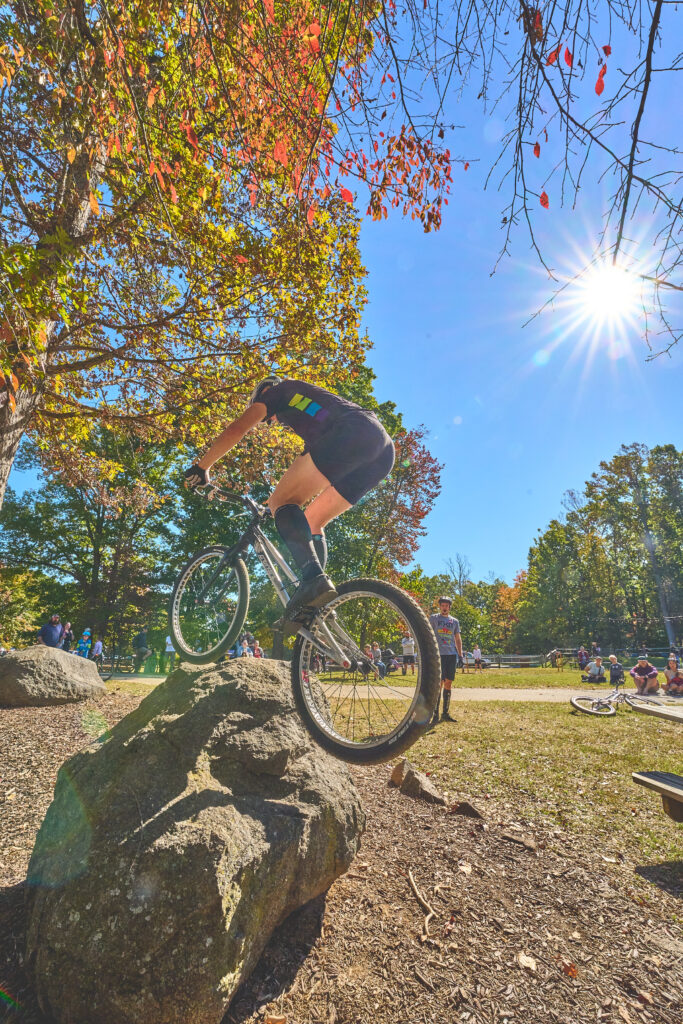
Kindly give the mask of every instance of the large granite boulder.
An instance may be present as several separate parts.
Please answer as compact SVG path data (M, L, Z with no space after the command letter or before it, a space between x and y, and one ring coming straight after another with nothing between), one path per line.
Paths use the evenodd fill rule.
M0 658L0 706L36 706L55 705L99 697L105 694L106 690L94 662L54 648L37 645L21 651L11 652Z
M218 1024L239 984L250 974L274 928L293 910L325 891L348 867L358 849L365 818L348 769L312 743L295 712L287 666L280 662L239 659L219 668L180 667L98 743L70 759L59 772L53 801L39 832L29 866L27 955L41 1008L60 1024Z

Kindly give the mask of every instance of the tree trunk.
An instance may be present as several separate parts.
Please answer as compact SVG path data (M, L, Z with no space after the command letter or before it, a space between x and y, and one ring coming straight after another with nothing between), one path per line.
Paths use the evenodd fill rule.
M3 503L10 472L22 438L30 423L40 402L40 392L19 389L16 396L16 407L13 412L7 403L0 408L0 509Z

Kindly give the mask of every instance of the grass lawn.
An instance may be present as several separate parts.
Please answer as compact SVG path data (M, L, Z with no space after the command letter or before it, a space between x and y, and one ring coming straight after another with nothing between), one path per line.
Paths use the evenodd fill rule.
M610 857L652 861L683 861L683 827L664 815L659 796L631 783L631 771L655 769L683 774L683 730L679 725L650 719L630 711L619 711L615 718L599 721L574 713L564 705L490 702L470 706L458 703L453 710L456 724L441 723L409 751L409 758L420 768L431 772L436 784L454 800L469 796L485 813L488 799L504 809L512 807L529 822L559 828L561 833L595 837L595 852Z
M586 684L581 682L581 674L580 670L565 668L563 672L546 667L517 669L513 668L491 668L475 674L472 669L464 674L459 669L454 680L454 687L461 688L473 687L500 688L530 688L543 687L580 689L586 690ZM609 683L587 688L607 691L611 689Z
M164 676L142 676L129 675L129 676L118 678L113 678L105 683L106 689L111 693L120 692L131 695L138 696L145 696L151 692L152 688L151 684L159 684L165 680Z

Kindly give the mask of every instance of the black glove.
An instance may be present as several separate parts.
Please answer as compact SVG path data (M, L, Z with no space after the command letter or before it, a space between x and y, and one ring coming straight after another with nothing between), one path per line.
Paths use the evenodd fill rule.
M196 464L195 464L185 472L185 483L191 490L200 485L205 485L209 483L210 479L208 471Z

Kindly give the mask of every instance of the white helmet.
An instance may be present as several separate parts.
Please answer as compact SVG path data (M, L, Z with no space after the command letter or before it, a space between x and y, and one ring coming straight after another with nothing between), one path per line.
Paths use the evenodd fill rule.
M259 401L261 395L266 389L274 386L281 382L282 378L276 375L271 375L261 380L256 386L252 392L249 402L250 405L258 401Z

